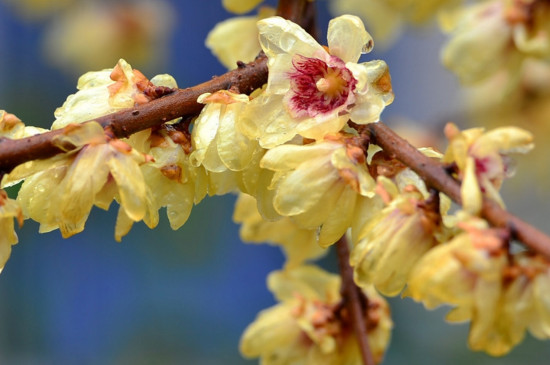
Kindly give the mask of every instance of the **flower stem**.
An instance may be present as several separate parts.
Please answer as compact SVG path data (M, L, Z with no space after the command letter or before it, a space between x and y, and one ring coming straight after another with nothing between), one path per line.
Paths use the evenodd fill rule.
M382 122L368 124L367 128L371 134L371 141L376 144L417 173L427 186L435 189L445 194L458 204L462 205L460 190L460 183L450 175L441 163L424 155L404 139L400 137ZM517 239L535 251L550 259L550 237L534 227L502 208L496 202L484 197L481 215L494 226L509 229L512 237Z
M366 322L368 303L368 299L361 290L355 283L353 279L353 270L349 263L349 249L347 240L344 234L336 244L338 259L342 281L342 296L350 314L352 324L360 350L362 361L364 365L375 365L374 359L368 341Z

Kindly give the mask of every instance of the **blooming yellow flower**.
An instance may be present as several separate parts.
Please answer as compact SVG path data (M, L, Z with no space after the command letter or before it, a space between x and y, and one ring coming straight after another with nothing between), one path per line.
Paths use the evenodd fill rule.
M255 150L259 148L257 141L250 139L241 133L238 126L240 114L249 101L249 96L242 94L238 94L223 90L212 94L208 93L200 96L198 102L207 104L194 122L192 134L192 139L194 151L190 154L190 159L195 166L203 165L210 172L222 172L227 170L242 171L249 165L254 155Z
M151 98L144 93L145 89L152 84L140 71L134 69L125 61L121 59L114 68L95 72L88 72L80 77L77 84L78 92L69 96L62 106L56 109L55 114L56 119L52 125L52 129L62 128L71 123L80 123L124 109L148 102Z
M319 243L324 247L334 243L344 234L352 222L355 206L359 196L374 196L375 181L368 172L364 150L355 144L356 138L342 135L328 135L325 140L305 145L281 145L267 151L259 165L275 172L271 185L274 192L272 204L275 210L281 215L290 217L301 226L308 229L315 229L319 227Z
M464 84L474 84L486 79L501 70L512 74L511 81L515 87L522 64L527 56L548 60L550 53L550 46L548 42L548 34L550 30L550 6L546 1L532 0L517 1L513 0L491 0L469 5L447 13L441 17L441 25L444 31L452 32L452 37L442 52L443 63L457 75Z
M263 243L266 242L280 245L284 251L287 259L285 266L287 268L297 267L307 260L318 258L327 252L318 245L317 240L317 231L304 229L295 224L290 218L284 217L277 221L267 221L262 218L256 207L256 201L252 196L245 194L240 194L235 206L233 218L236 223L241 223L240 233L241 239L245 242Z
M515 304L506 302L506 282L504 277L508 269L508 257L503 236L496 230L488 228L486 222L478 218L471 218L458 224L464 231L447 243L439 245L428 252L418 263L411 273L408 287L405 294L422 303L429 309L445 304L453 306L446 319L453 322L471 321L468 343L473 350L483 350L495 356L504 354L523 338L523 331L518 331L514 324L516 313L506 306ZM507 295L516 295L511 292Z
M251 16L230 18L219 23L208 33L205 44L225 67L229 69L234 69L237 65L237 61L248 62L252 62L261 50L260 44L258 40L258 34L257 21L261 19L275 15L275 10L268 7L261 7L257 16Z
M364 124L378 121L382 110L394 99L387 65L382 61L372 61L358 64L359 56L372 50L373 42L359 18L347 15L331 20L328 31L328 51L320 45L304 30L297 25L279 17L268 18L258 22L261 46L268 58L269 76L267 88L263 93L251 102L243 118L243 131L252 138L258 138L263 148L270 148L289 141L297 134L307 138L319 140L326 134L340 131L349 119L358 124Z
M365 225L357 235L357 240L350 254L350 263L354 268L354 279L357 284L364 287L373 284L382 294L391 296L396 295L402 290L406 283L411 270L419 259L431 248L437 243L435 235L440 228L441 220L438 203L433 200L425 200L420 192L411 186L404 193L399 193L396 186L387 179L379 176L379 189L384 189L383 185L389 185L389 189L385 190L384 195L391 198L386 207L379 212L369 221Z
M527 131L516 127L500 127L484 133L483 128L473 128L460 132L454 124L448 123L445 129L445 133L450 142L449 146L443 158L443 162L456 163L459 170L459 176L462 180L461 195L464 209L473 214L477 214L481 210L483 193L501 205L504 205L498 192L504 179L512 173L510 169L510 161L507 155L511 153L525 153L533 148L533 135Z
M46 232L59 228L64 238L82 231L90 211L94 204L102 208L107 209L111 201L116 198L120 203L124 213L133 221L138 221L150 216L151 210L150 195L139 166L147 161L147 157L133 149L126 143L120 140L107 138L99 124L93 122L74 126L54 142L61 146L67 143L77 147L73 152L30 164L25 164L17 168L10 174L15 179L26 178L17 197L25 215L40 223L40 232ZM156 225L154 214L146 222L151 226Z
M192 207L203 199L208 192L206 172L203 167L194 167L189 161L189 157L181 143L188 143L180 131L173 130L169 127L165 128L154 132L146 139L150 146L147 153L153 157L155 161L141 166L146 184L152 192L156 209L167 207L167 215L172 229L178 229L186 222L191 212Z
M154 65L165 59L169 50L167 41L174 25L174 12L170 3L162 0L140 0L125 2L79 1L60 16L46 30L43 48L46 58L53 64L63 70L79 74L84 71L100 69L115 63L119 57L123 57L141 68Z
M0 137L8 138L13 139L21 138L23 135L25 126L23 122L18 118L14 115L3 110L0 110Z
M506 86L513 82L510 74L501 72L486 82L477 85L469 89L467 95L467 105L472 125L482 125L489 128L511 125L529 130L535 136L545 136L550 134L550 123L547 122L550 115L550 63L534 59L527 59L523 64L520 77L521 87L511 90ZM540 162L548 156L550 150L547 143L537 143L537 148L530 151L529 156L518 159L523 171L531 176L544 180L548 179L550 170L540 168Z
M259 313L255 321L247 327L241 339L240 348L242 355L248 358L260 357L262 364L273 364L288 365L292 364L319 365L361 364L360 352L351 325L348 321L349 315L342 305L340 293L340 278L313 266L303 266L292 270L271 273L268 278L268 286L280 303ZM387 303L374 289L368 288L365 293L370 301L366 321L369 345L376 363L381 362L390 338L392 324Z

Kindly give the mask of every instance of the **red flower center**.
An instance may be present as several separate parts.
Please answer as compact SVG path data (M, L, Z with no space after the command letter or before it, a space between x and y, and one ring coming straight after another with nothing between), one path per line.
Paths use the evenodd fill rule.
M295 70L288 73L290 80L290 93L285 97L291 116L296 118L305 117L313 117L332 112L337 108L343 109L352 104L355 100L354 92L357 82L349 69L345 67L345 63L339 58L335 56L330 56L328 63L318 58L310 58L299 55L294 55L292 63Z

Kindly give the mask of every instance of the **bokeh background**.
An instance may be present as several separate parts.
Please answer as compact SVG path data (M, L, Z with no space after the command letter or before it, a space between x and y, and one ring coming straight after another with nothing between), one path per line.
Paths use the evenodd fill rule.
M37 224L28 220L18 233L20 240L0 277L0 364L252 364L257 362L242 359L238 351L239 336L260 310L275 304L265 285L266 274L283 266L283 257L278 249L267 245L246 245L240 242L237 227L231 220L234 195L207 199L194 209L188 223L178 231L171 231L164 216L155 231L137 223L120 244L114 241L115 208L108 212L94 209L83 233L66 240L57 231L39 236ZM121 56L150 77L160 73L173 74L181 88L197 84L226 71L203 44L206 34L217 22L232 16L223 9L219 1L108 1L58 0L54 1L0 0L0 108L15 114L27 124L48 127L54 119L53 113L75 89L78 76L86 71L113 67ZM364 59L383 58L390 66L396 99L383 115L392 125L407 125L414 131L438 137L445 122L452 120L465 127L457 80L439 64L439 50L444 40L434 25L420 29L409 29L390 47L379 47ZM550 354L550 344L528 338L507 357L496 359L466 349L467 325L449 325L443 321L445 310L429 311L408 299L390 298L395 326L391 345L384 364L546 364ZM504 196L512 212L518 212L527 220L545 229L548 213L546 185L523 172L520 160L517 180L506 183ZM329 15L326 1L318 1L321 33L325 33ZM326 268L336 271L335 258L331 254L321 261Z

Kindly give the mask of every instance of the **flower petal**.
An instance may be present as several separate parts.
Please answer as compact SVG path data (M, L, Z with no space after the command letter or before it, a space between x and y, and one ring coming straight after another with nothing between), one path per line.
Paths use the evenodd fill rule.
M350 15L344 15L333 19L329 22L328 33L327 37L330 53L340 58L345 62L357 62L361 54L370 52L373 46L373 40L370 34L365 30L363 22L358 17Z

